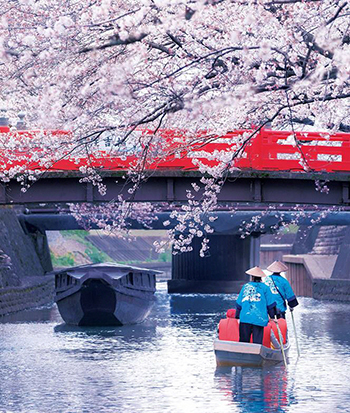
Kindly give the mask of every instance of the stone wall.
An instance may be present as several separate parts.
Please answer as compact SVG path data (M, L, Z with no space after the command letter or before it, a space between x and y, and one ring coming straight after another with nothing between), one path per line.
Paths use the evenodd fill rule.
M319 230L318 234L311 252L311 254L330 255L335 255L339 253L339 250L342 244L347 230L347 226L321 226Z
M21 286L1 288L0 291L0 316L35 307L52 304L54 300L54 276L45 276L43 277L27 277L27 279L23 281Z
M328 280L320 279L315 279L313 283L313 297L317 299L343 301L350 302L350 280L332 279L326 279Z
M307 226L300 226L296 235L293 245L291 253L295 255L300 254L306 254L311 252L318 236L319 231L321 226L312 226L311 228Z
M18 286L21 282L19 276L14 272L12 261L10 256L5 253L1 248L0 251L0 287L14 286Z
M334 267L331 277L333 279L346 279L350 280L350 231L348 227L346 227L346 232L341 245L339 249L337 260Z
M37 247L35 238L29 234L26 234L19 222L16 213L12 208L0 208L0 316L22 310L53 303L54 283L53 276L44 276L45 270L49 269L49 265L43 268L43 262L47 261L47 257L41 254Z
M0 210L0 250L0 254L3 254L5 261L9 261L10 265L0 265L0 287L15 286L20 284L20 280L28 276L39 276L45 274L39 258L33 241L30 236L25 234L18 220L15 212L11 209L4 208ZM7 267L10 267L11 272Z

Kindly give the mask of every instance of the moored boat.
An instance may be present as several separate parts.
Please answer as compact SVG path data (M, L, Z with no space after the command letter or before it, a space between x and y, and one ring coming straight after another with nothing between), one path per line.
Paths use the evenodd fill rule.
M264 330L263 344L247 343L239 342L239 321L234 318L234 310L228 310L226 319L221 320L219 324L219 337L214 340L214 350L216 358L217 367L228 367L239 366L260 367L265 365L279 363L283 362L283 354L278 342L278 331L274 321L271 320ZM279 318L278 323L283 339L283 348L286 359L288 357L290 345L288 339L286 321Z
M134 324L142 322L149 314L155 301L156 281L155 275L158 271L113 263L101 263L99 264L83 265L65 269L55 273L55 299L60 313L66 324L84 326L100 326Z

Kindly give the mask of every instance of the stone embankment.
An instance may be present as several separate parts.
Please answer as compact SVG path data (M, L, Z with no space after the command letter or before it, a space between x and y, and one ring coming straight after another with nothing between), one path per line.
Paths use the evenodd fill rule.
M2 288L0 290L0 317L11 313L28 309L52 304L54 300L54 280L53 276L45 276L43 277L27 277L27 279L23 280L22 285Z
M15 211L10 208L2 208L0 212L0 316L25 309L51 304L53 303L54 283L53 276L45 276L45 271L43 267L41 258L36 245L36 238L29 234L25 233L17 218Z

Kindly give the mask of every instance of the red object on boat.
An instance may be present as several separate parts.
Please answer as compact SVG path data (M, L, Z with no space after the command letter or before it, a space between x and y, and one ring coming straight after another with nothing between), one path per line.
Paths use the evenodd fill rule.
M227 318L235 318L236 313L236 309L229 309L226 314Z
M270 348L271 346L271 328L270 321L266 327L264 327L263 343L262 341L262 343L264 346Z
M281 318L279 319L278 320L278 325L282 334L283 338L283 343L284 345L287 341L287 324L285 319ZM279 341L279 336L277 327L275 322L271 320L270 319L269 323L278 341Z
M219 325L219 332L218 336L219 340L230 341L234 341L239 342L239 320L234 318L236 311L235 309L229 309L226 314L227 318L220 320ZM263 341L262 345L269 348L271 347L271 328L274 333L278 341L279 337L277 327L275 321L270 320L268 324L264 329ZM285 319L279 318L278 322L283 338L283 343L286 344L287 340L287 324ZM252 343L252 337L250 341Z
M220 340L231 341L239 341L239 324L238 320L234 318L228 317L228 318L220 320L219 325L219 338Z

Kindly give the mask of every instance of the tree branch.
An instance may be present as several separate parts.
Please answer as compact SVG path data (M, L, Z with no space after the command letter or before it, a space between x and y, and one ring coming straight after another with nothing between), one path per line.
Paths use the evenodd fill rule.
M343 5L339 6L339 7L335 15L326 22L326 25L328 25L337 19L341 11L345 8L348 3L346 1Z
M146 33L142 33L137 36L130 35L127 39L121 39L117 33L115 36L111 37L109 43L104 44L97 46L86 47L81 50L80 49L80 53L84 53L96 50L102 50L111 47L125 45L129 45L134 43L139 42L144 39L147 35Z

